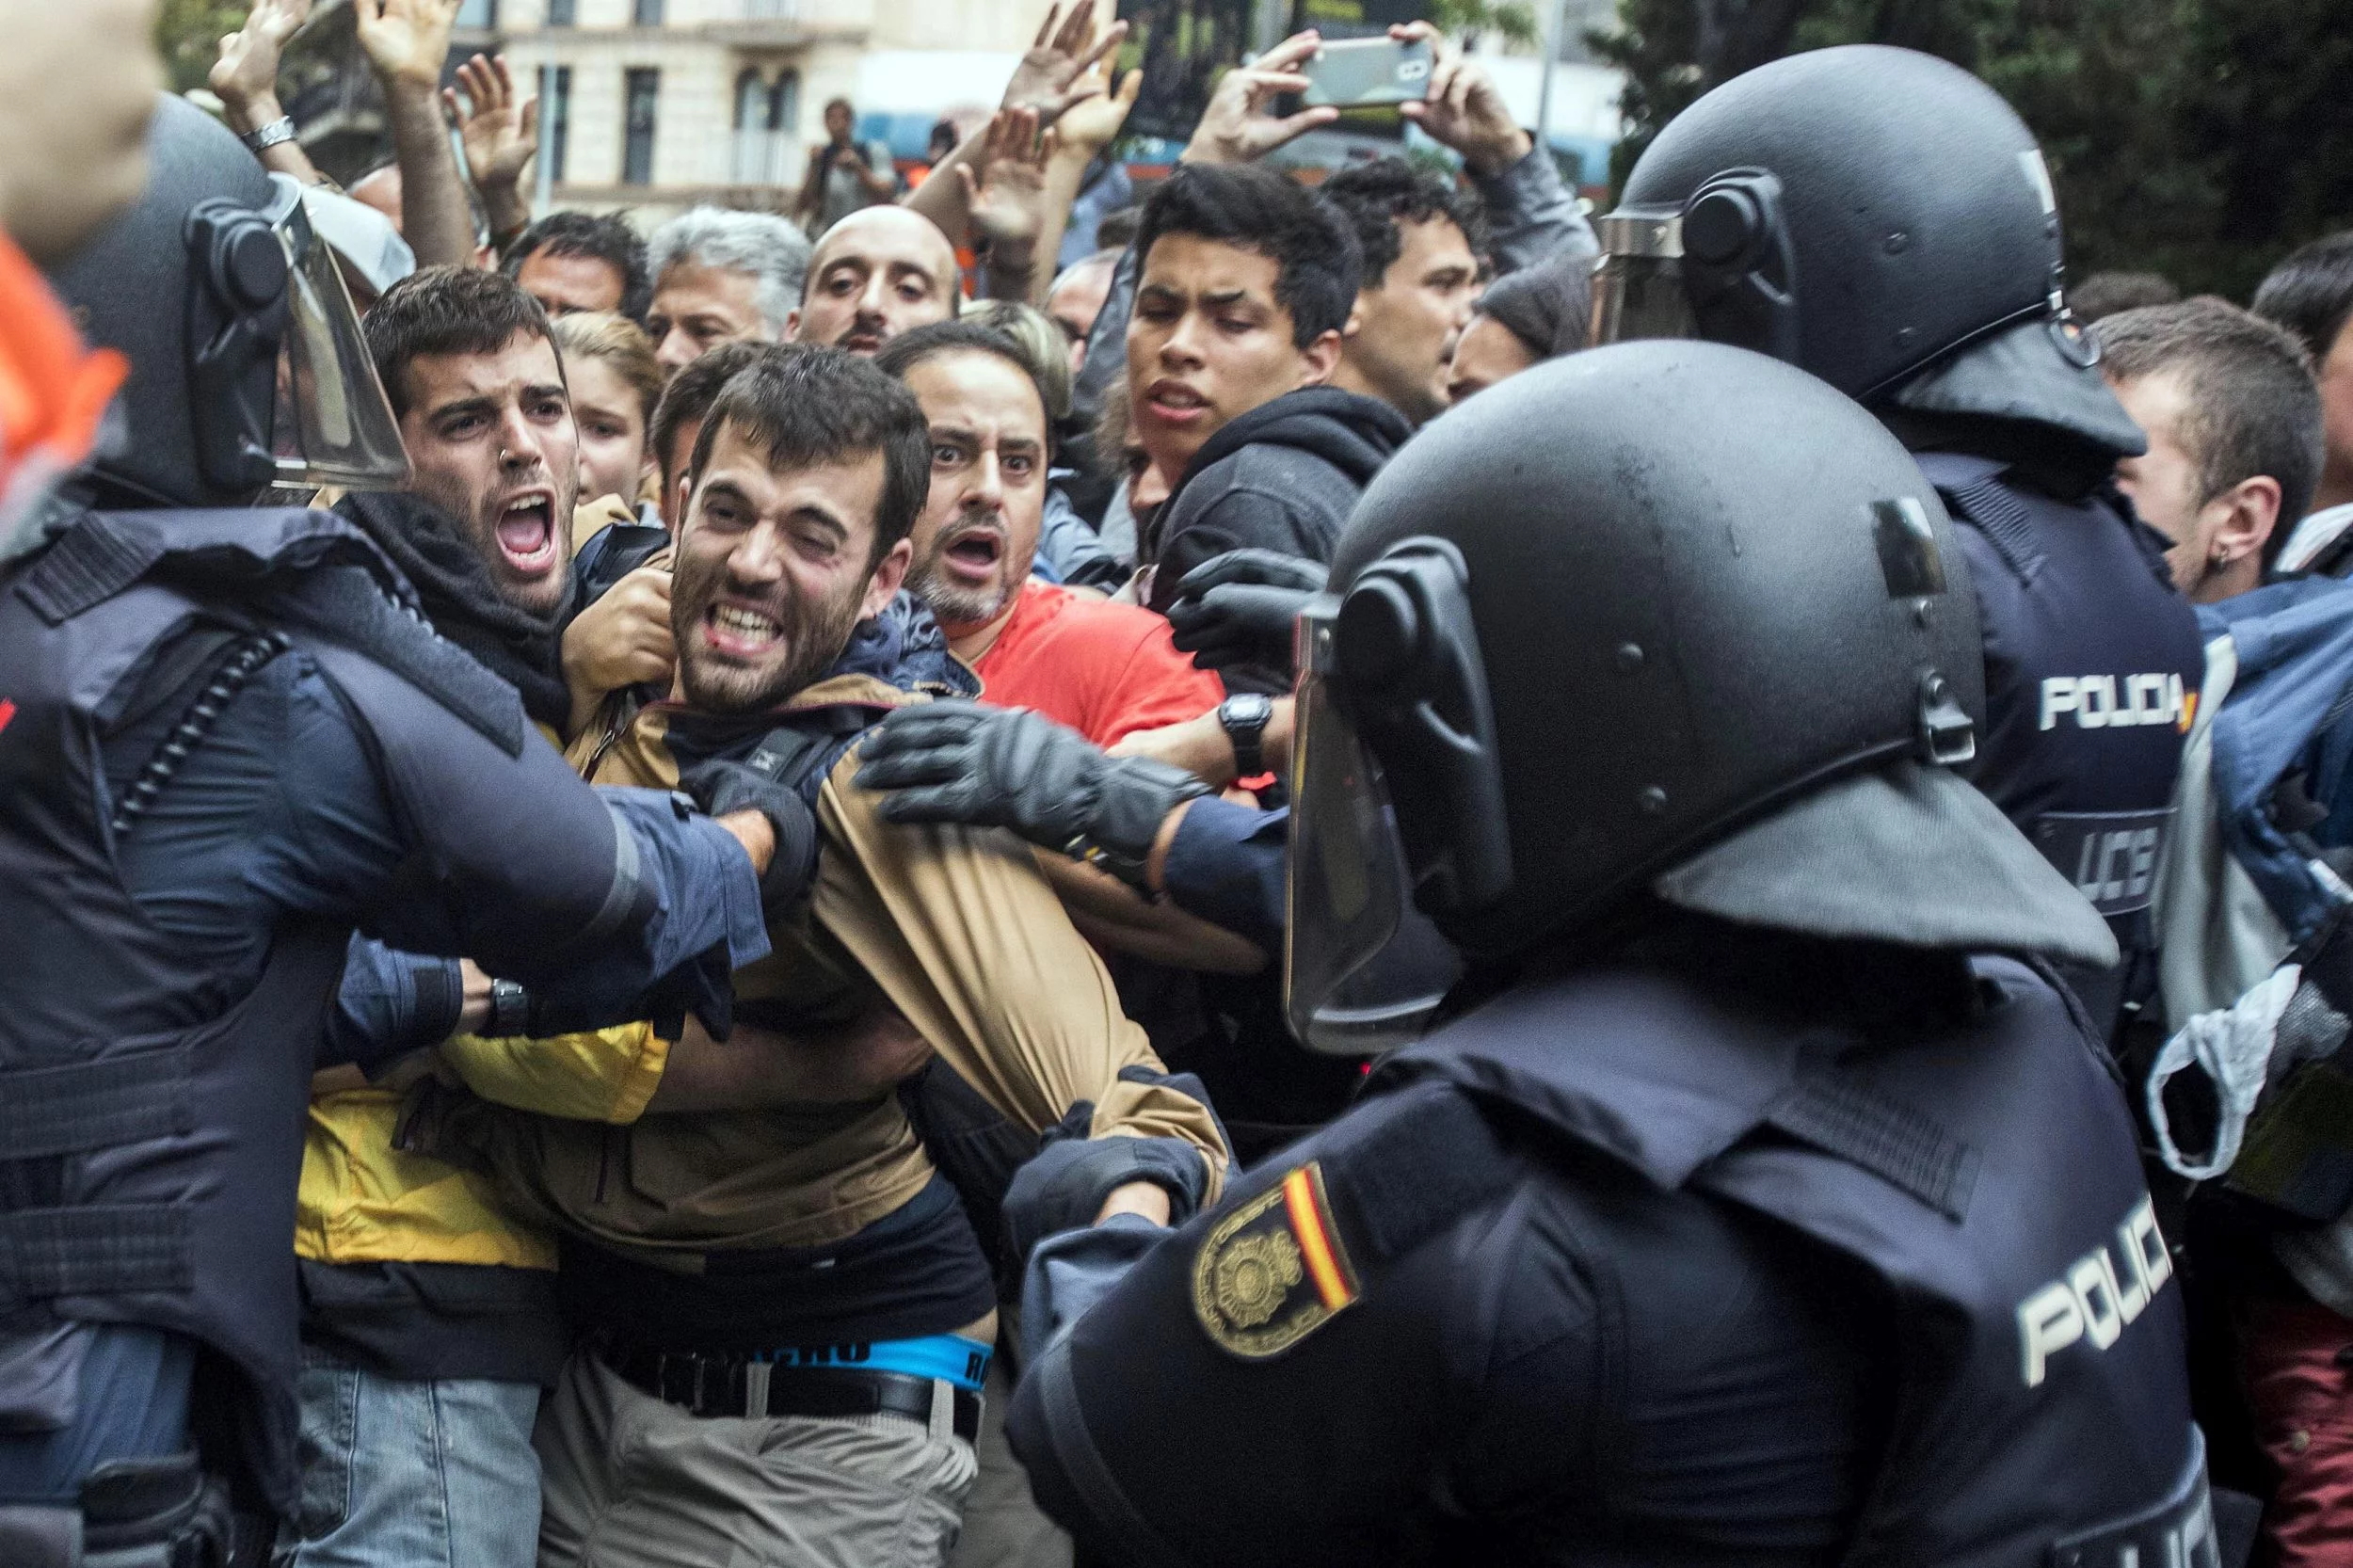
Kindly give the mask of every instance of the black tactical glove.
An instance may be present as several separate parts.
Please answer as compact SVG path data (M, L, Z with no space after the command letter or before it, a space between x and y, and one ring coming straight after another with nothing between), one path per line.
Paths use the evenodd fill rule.
M713 819L743 811L756 811L766 817L774 833L775 849L760 883L763 909L773 916L789 910L805 896L816 873L818 831L810 808L795 791L741 762L714 758L681 771L679 786Z
M1161 823L1179 804L1210 792L1199 778L1175 766L1141 759L1112 759L1073 730L1025 710L989 710L966 701L940 701L896 710L863 744L862 765L855 780L860 788L892 792L879 808L886 819L900 823L946 823L1007 827L1034 844L1088 861L1142 888L1144 885L1146 861Z
M1294 622L1306 601L1325 588L1328 573L1322 563L1269 550L1252 548L1226 552L1199 564L1181 578L1167 614L1176 648L1193 653L1195 665L1210 670L1253 664L1280 671L1291 668Z

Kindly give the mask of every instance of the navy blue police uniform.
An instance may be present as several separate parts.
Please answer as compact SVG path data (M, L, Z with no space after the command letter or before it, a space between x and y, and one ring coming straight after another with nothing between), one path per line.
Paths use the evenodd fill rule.
M1986 456L1932 451L1917 457L1960 528L1984 631L1987 719L1971 778L2109 921L2123 957L2112 972L2070 969L2069 978L2105 1031L2154 994L2156 941L2151 913L2154 872L2170 827L2184 741L2195 715L2204 660L2195 613L2172 585L2159 539L2108 483L2069 499L2048 493L2014 464Z
M119 1500L126 1516L153 1517L155 1476L133 1464L178 1455L191 1420L210 1464L245 1482L241 1506L289 1506L296 1491L296 1295L291 1233L308 1088L353 928L416 951L466 954L525 984L585 971L664 1012L697 1011L723 1029L728 972L767 949L752 863L727 831L660 792L590 792L527 724L516 692L426 628L398 574L353 526L324 511L86 512L0 576L0 884L9 888L8 963L0 966L0 1400L11 1417L0 1441L0 1505L83 1502L97 1543L108 1475L139 1496Z
M2180 1295L2138 1173L2133 1134L2079 1009L2026 964L1734 931L1704 922L1636 957L1529 980L1376 1068L1365 1101L1159 1244L1036 1360L1016 1395L1008 1428L1042 1505L1105 1561L1150 1565L1377 1562L2041 1564L2213 1563L2201 1443L2185 1404Z

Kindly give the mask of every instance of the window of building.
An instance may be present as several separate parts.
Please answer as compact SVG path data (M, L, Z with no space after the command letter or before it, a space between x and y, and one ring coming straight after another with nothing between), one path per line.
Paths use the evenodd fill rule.
M797 130L800 100L800 82L796 72L788 70L781 72L770 92L767 122L770 129L790 133Z
M570 27L576 24L576 0L547 0L546 24L550 26Z
M571 102L572 69L568 66L542 67L541 95L546 108L542 155L548 159L548 178L551 183L561 183L567 179L567 159Z
M651 184L652 179L660 72L654 68L629 69L625 73L626 124L622 176L622 184L637 185Z
M643 27L654 27L663 25L664 21L664 0L634 0L633 12L634 24Z
M462 0L455 24L459 27L493 29L497 26L498 0Z
M762 129L767 109L766 89L757 71L747 67L739 73L734 93L733 126L739 131Z

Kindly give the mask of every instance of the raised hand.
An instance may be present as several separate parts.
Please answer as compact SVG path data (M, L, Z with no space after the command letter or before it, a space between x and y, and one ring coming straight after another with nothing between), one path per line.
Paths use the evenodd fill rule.
M1309 81L1295 69L1321 49L1321 37L1311 29L1288 39L1249 66L1231 69L1220 80L1180 161L1194 163L1233 164L1251 162L1307 132L1337 120L1339 111L1331 105L1308 108L1284 118L1261 113L1268 101L1278 94L1304 91Z
M470 170L477 185L516 185L537 148L538 104L536 94L519 95L504 56L489 58L478 53L458 68L457 75L470 107L461 105L457 89L443 89L444 105L459 127Z
M1032 43L1014 71L1000 102L1000 107L1035 109L1042 124L1052 124L1078 102L1103 89L1099 79L1091 87L1085 84L1090 69L1115 50L1128 35L1128 24L1117 21L1097 33L1094 23L1095 0L1074 0L1069 13L1064 17L1059 3L1050 8Z
M1120 83L1115 94L1102 90L1108 74L1108 61L1090 70L1078 85L1081 94L1052 125L1064 155L1089 160L1117 138L1140 93L1143 78L1141 70L1131 70Z
M994 117L978 160L982 171L976 177L971 164L960 163L952 170L964 192L970 228L996 247L1028 248L1033 245L1044 222L1043 195L1045 169L1055 145L1051 132L1042 138L1038 136L1039 114L1031 108L1002 109Z
M234 129L247 134L278 116L277 80L283 45L308 18L312 0L256 0L241 30L221 39L219 57L207 76L210 88L220 98Z
M351 0L358 38L375 71L390 84L437 89L460 0Z
M1390 26L1388 36L1401 41L1427 41L1433 51L1433 63L1424 100L1401 104L1401 113L1435 140L1462 153L1474 175L1493 175L1513 165L1533 149L1532 137L1514 120L1490 76L1479 64L1465 57L1457 44L1426 21Z

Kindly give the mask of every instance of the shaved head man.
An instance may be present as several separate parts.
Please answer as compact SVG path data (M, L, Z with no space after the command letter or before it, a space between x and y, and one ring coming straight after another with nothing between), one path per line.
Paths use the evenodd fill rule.
M791 341L843 348L856 355L872 356L899 332L955 316L960 300L960 275L953 248L940 229L920 214L897 205L879 205L854 212L825 232L812 255L799 309L792 312L787 331Z

